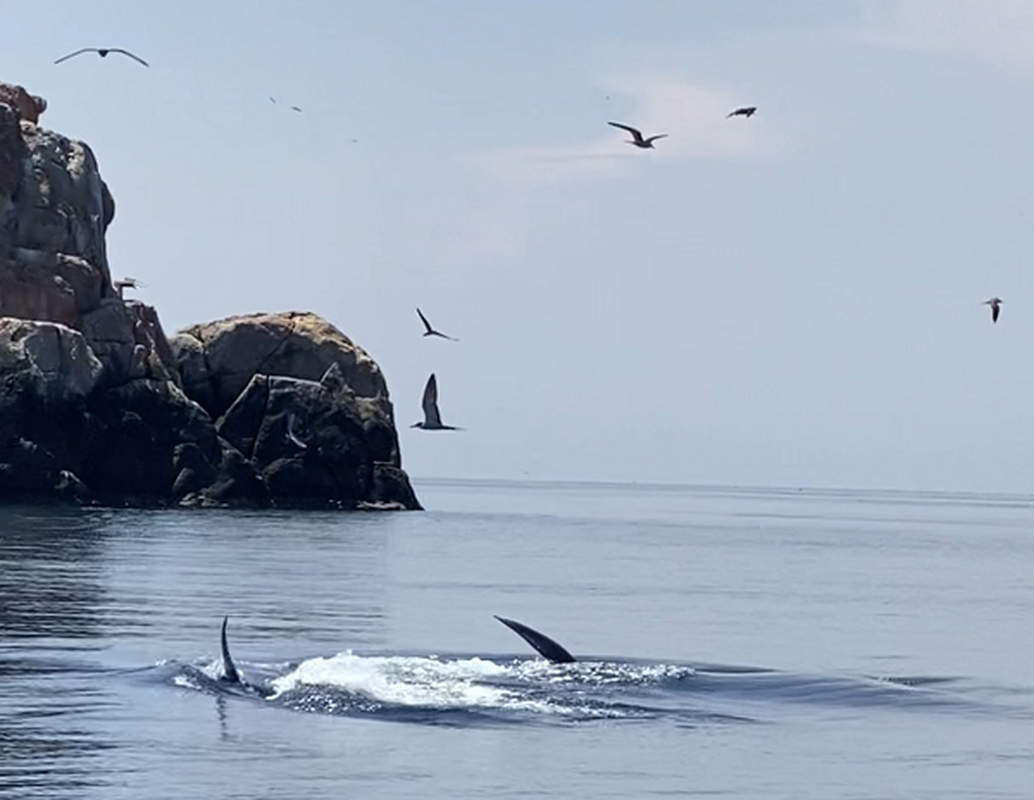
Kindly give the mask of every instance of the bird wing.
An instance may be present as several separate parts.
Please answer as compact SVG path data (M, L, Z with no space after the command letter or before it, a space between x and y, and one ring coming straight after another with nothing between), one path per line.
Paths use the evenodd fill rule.
M640 131L628 125L610 121L608 124L614 127L622 129L630 133L637 142L644 142L643 137Z
M996 323L999 316L1000 310L1000 306L997 304L992 304L992 319L993 323Z
M121 48L111 48L109 52L115 52L120 53L129 57L146 67L150 66L148 62L144 61L143 59L129 51Z
M667 138L668 134L659 134L650 137L644 140L644 144L649 144L655 141L663 138Z
M426 384L422 400L422 406L425 417L425 427L432 428L441 426L441 419L437 404L438 394L435 374L432 372Z
M426 333L432 334L436 333L431 325L425 316L419 308L415 308L418 314L426 329Z
M97 52L97 48L85 47L63 56L53 62L54 64L58 64L83 53L90 52Z

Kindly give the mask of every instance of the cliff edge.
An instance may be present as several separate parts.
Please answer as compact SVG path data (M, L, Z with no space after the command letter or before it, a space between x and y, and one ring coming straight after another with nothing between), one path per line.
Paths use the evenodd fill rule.
M387 383L373 359L331 324L312 313L256 314L192 326L167 339L154 307L123 298L112 283L104 236L115 215L115 204L89 146L37 126L46 102L15 86L0 83L0 502L53 500L116 505L215 505L415 509L420 507L402 466Z

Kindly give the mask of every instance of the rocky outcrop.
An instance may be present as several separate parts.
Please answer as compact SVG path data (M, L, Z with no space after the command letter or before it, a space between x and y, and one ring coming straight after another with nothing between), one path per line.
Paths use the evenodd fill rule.
M154 307L122 299L112 284L103 237L114 216L114 202L88 146L34 125L44 106L18 87L0 84L0 500L49 499L116 504L265 505L349 508L420 508L401 463L391 404L385 379L373 359L327 321L307 313L259 314L194 326L167 340Z
M383 374L371 357L327 321L312 313L289 312L234 317L185 329L172 338L171 345L186 394L216 419L216 431L248 460L267 489L272 502L294 501L306 504L352 506L398 503L407 508L418 505L401 465L393 412Z
M39 117L47 108L47 103L42 97L31 95L21 86L0 82L0 102L6 105L19 115L20 119L24 120L34 125L38 123Z

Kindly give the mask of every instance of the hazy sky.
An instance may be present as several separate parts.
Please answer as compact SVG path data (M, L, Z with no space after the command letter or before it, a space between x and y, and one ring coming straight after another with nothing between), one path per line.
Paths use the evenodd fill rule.
M332 321L375 357L386 373L399 422L404 464L412 475L1019 491L1034 491L1034 271L1029 253L1034 217L1034 4L1028 0L740 1L603 3L596 0L310 2L73 2L14 0L6 3L0 34L0 77L49 99L43 125L90 143L118 205L108 244L113 274L139 277L170 334L186 324L257 310L314 310ZM443 419L468 430L452 434L413 430L424 380L437 372ZM84 46L125 46L152 62L150 70L116 56L52 63L59 55ZM652 152L635 150L608 119L671 135ZM461 343L422 339L416 306ZM1005 299L997 326L981 302L994 294ZM724 119L729 109L758 105L753 119Z

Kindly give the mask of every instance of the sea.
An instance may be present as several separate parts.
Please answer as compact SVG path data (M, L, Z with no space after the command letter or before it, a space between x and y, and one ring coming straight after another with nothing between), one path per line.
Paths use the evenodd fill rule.
M623 798L676 797L805 799L1031 798L1034 787L1034 495L497 481L416 480L424 512L356 512L1 508L0 513L0 798ZM553 665L494 617L518 620L562 644L578 661ZM229 648L244 683L226 681L219 644L224 616Z

